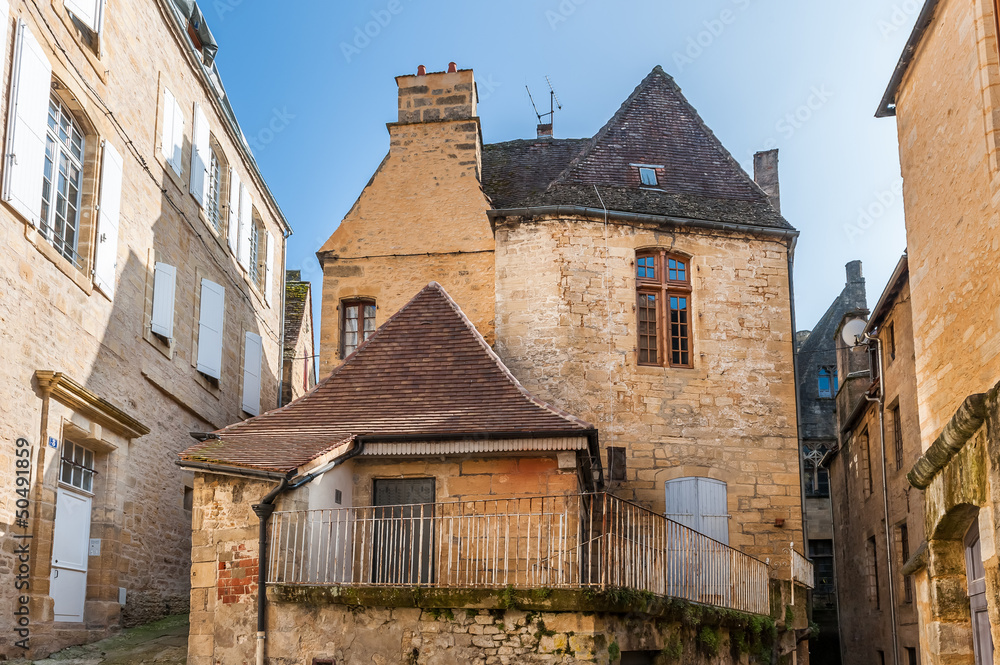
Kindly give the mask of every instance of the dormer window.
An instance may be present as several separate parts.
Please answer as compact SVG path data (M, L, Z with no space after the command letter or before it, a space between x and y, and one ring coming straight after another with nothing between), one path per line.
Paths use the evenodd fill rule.
M661 165L653 164L630 164L630 166L638 170L639 179L641 187L659 187L657 171L665 168Z

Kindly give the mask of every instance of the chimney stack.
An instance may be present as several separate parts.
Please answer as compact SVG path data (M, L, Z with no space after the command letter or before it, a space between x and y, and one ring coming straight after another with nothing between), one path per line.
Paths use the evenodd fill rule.
M553 135L553 125L551 122L549 123L538 124L536 129L538 138L551 138Z
M449 120L471 119L476 116L477 95L472 70L458 70L456 63L449 63L447 72L427 72L423 64L418 67L416 76L408 75L396 77L398 88L398 122L407 124Z
M774 149L766 151L758 152L754 154L754 180L765 193L775 210L780 213L780 194L778 170L778 149Z

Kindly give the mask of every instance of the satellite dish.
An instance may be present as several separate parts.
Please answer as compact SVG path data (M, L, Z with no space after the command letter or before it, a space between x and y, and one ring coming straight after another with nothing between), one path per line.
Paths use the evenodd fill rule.
M854 318L843 325L841 334L843 342L849 347L859 346L860 342L860 338L864 333L868 323L863 319L859 318Z

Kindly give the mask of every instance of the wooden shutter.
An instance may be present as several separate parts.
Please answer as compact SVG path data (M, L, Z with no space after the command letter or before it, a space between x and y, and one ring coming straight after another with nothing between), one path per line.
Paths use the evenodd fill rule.
M229 176L230 186L228 212L228 228L227 235L229 248L235 253L237 252L239 240L239 221L240 199L241 184L238 174L230 167Z
M191 193L201 206L205 206L205 198L208 188L208 168L210 161L210 133L207 119L199 104L195 102L194 109L193 132L192 140L193 142L191 163L190 186Z
M178 176L182 173L182 160L184 119L183 112L174 96L169 89L164 88L164 113L161 131L161 150L165 159Z
M262 337L252 332L245 332L242 410L253 415L259 415L260 409L261 376L262 356Z
M172 338L174 314L174 308L176 281L176 267L160 262L156 262L154 270L153 307L151 321L151 331L168 339Z
M273 289L272 282L273 280L274 248L275 236L269 231L266 232L266 257L264 283L264 288L265 298L268 305L272 305L272 297Z
M693 529L698 529L698 478L688 477L671 480L665 483L666 501L666 517Z
M65 7L74 14L82 23L95 32L99 32L102 23L101 16L103 8L103 0L65 0Z
M725 544L729 542L728 533L727 488L724 482L708 478L694 477L686 477L665 482L666 504L666 517L678 522Z
M118 248L118 239L122 190L123 162L121 155L109 142L102 142L102 164L100 197L96 243L94 273L94 284L111 299L114 295Z
M201 279L201 290L197 366L198 371L217 379L221 378L221 366L223 343L223 332L225 297L225 288L207 279Z
M174 111L176 104L175 99L170 90L164 87L163 92L163 116L161 122L161 153L165 160L172 165L172 161L174 157L173 146Z
M251 243L253 238L252 201L246 186L241 184L239 195L239 233L238 260L240 264L245 270L249 270L249 264L251 253Z
M13 63L9 115L8 140L4 186L4 199L33 225L39 224L42 194L47 118L50 97L51 67L42 48L23 21L18 21Z

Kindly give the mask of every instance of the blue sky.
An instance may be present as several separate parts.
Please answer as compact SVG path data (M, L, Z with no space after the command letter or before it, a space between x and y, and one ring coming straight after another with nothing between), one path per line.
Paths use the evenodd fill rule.
M708 0L695 3L593 0L509 1L501 3L433 2L422 0L295 1L280 5L244 0L204 0L203 9L220 46L218 60L224 83L266 178L295 232L288 245L288 269L298 269L315 284L314 304L318 305L321 274L314 254L349 209L389 147L385 123L396 120L396 75L414 73L419 63L436 72L452 61L475 70L481 100L479 108L486 143L533 136L536 120L524 89L527 83L537 101L546 97L548 75L564 106L555 116L556 137L590 137L601 127L654 65L661 64L744 168L751 172L753 151L779 147L782 213L801 233L796 254L795 281L798 329L810 329L845 285L844 263L861 258L873 306L905 246L895 121L872 117L921 5L917 0L843 0L834 4L788 0Z

